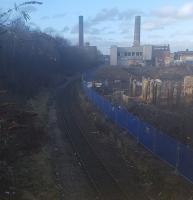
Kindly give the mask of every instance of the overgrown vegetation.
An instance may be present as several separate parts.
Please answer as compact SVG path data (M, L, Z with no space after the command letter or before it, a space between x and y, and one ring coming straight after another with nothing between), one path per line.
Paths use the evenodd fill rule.
M97 57L93 58L89 53L84 50L70 44L66 39L58 37L54 37L40 31L32 30L25 22L29 20L30 16L23 8L28 5L40 5L43 3L36 1L27 1L13 7L4 12L0 13L0 187L0 200L15 199L32 199L51 199L49 200L59 199L58 192L55 184L49 159L49 154L46 146L48 137L47 134L48 103L51 88L64 81L70 76L74 75L97 65Z
M48 87L53 85L58 74L62 74L67 76L79 72L81 72L92 66L97 66L97 58L93 59L86 51L75 46L71 46L67 40L63 38L51 36L43 32L32 30L29 26L25 25L25 20L29 20L29 16L25 11L20 11L23 17L20 17L12 21L7 22L7 18L13 9L7 10L7 12L0 14L1 21L0 26L1 31L0 38L0 86L21 95L32 96L36 93L43 87ZM26 5L24 2L15 8L16 12L22 6ZM31 1L31 3L35 3L35 1Z
M30 28L25 25L22 20L15 20L8 29L8 32L0 36L1 41L0 42L1 49L0 50L0 69L1 73L0 76L1 84L0 82L1 87L11 90L15 93L24 95L29 96L33 96L36 92L43 87L48 87L53 85L55 79L58 74L63 74L64 77L79 72L86 70L89 66L94 66L97 64L96 60L89 60L87 54L83 50L78 48L79 47L70 46L67 40L57 37L53 37L41 32L34 31L30 31Z

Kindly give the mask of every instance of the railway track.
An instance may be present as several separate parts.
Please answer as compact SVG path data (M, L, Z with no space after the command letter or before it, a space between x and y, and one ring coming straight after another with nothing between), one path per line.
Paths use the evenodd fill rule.
M73 101L74 95L73 84L69 84L65 89L61 95L59 100L65 99L65 106L62 106L62 119L63 129L69 138L71 142L72 146L78 157L80 162L92 185L95 189L98 195L99 199L106 200L125 200L129 198L126 195L122 190L118 183L113 177L106 167L104 165L87 140L84 135L83 132L78 123L74 118L72 112Z

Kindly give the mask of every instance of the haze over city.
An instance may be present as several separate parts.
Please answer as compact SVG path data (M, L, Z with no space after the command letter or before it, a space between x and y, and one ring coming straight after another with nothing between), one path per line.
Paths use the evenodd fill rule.
M144 1L139 0L133 1L122 0L118 1L105 0L107 1L100 0L96 2L86 0L80 1L73 0L69 1L65 1L59 0L55 1L47 0L44 6L36 8L32 6L26 7L32 14L30 24L33 28L37 28L52 34L60 35L70 40L74 44L78 44L78 23L77 19L79 15L83 15L85 20L85 41L89 41L92 45L96 45L103 52L107 54L111 45L126 46L131 46L133 39L133 27L134 21L133 19L135 15L142 15L142 34L141 38L142 44L159 44L161 43L170 44L172 52L173 51L189 49L193 46L193 38L192 40L193 29L190 22L193 20L193 4L191 1L181 0L176 1L174 0L168 1L164 0L152 1L154 0ZM17 3L22 1L6 0L1 0L2 8L8 8L16 2Z

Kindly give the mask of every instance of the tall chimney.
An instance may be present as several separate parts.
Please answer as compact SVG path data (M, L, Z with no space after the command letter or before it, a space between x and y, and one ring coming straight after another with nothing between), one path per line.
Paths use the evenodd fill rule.
M83 22L83 16L79 16L79 47L83 47L84 45L84 28L83 25L84 27Z
M134 41L133 46L140 46L140 39L141 25L141 16L136 16L135 19L135 24L134 37Z

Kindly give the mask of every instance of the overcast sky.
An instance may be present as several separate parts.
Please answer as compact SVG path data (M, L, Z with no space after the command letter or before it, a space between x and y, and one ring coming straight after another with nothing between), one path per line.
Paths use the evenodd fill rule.
M97 45L104 53L108 53L111 45L129 46L132 45L133 37L134 15L142 15L142 36L141 38L142 44L170 44L172 51L188 49L193 49L193 1L179 0L100 0L42 0L43 5L34 7L29 7L31 18L30 22L32 26L53 34L58 34L70 40L72 44L77 44L78 40L78 31L77 27L79 15L83 15L85 20L85 41L89 41L91 45ZM5 10L13 6L14 3L24 2L20 0L0 0L0 8Z

